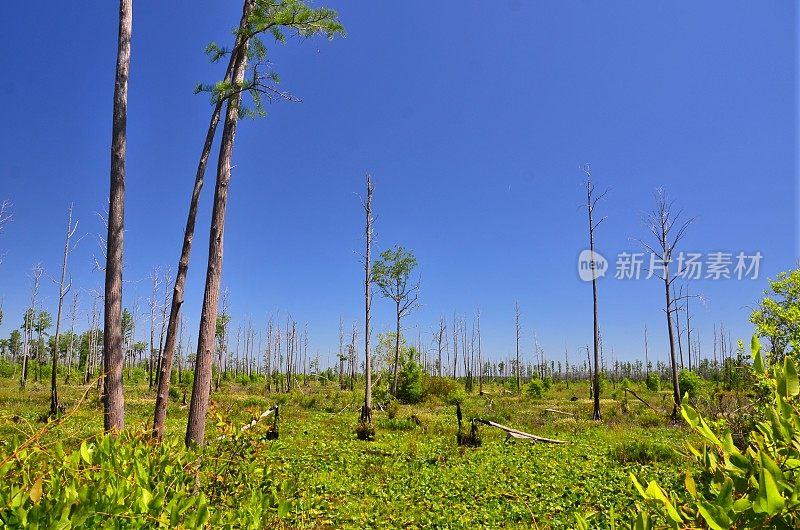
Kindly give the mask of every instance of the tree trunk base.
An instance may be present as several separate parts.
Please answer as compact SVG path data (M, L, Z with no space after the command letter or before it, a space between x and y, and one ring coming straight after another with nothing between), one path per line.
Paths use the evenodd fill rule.
M362 406L361 415L356 429L357 439L365 441L374 441L375 437L375 429L372 423L371 410L365 406Z

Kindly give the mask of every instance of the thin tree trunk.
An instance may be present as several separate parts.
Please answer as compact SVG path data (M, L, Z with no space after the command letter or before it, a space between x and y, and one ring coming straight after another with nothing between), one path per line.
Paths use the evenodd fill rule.
M520 372L521 368L520 361L520 341L521 335L520 316L520 312L519 305L517 302L515 305L516 341L516 377L517 393L521 393L521 376Z
M208 408L213 362L212 356L220 292L223 258L224 225L231 171L231 162L239 108L240 94L235 94L228 101L219 154L216 185L209 244L209 253L204 298L201 315L195 366L195 374L185 441L187 445L204 443L206 416ZM241 84L244 78L246 63L247 39L241 43L241 60L237 61L232 77L237 84ZM253 0L244 0L244 19L248 16L253 5Z
M370 175L367 175L367 194L366 201L364 205L366 214L365 237L366 252L364 258L364 266L365 322L365 399L360 418L360 422L364 424L371 424L372 420L371 414L372 408L372 375L370 341L371 335L371 297L372 293L371 286L371 248L373 236L372 196L373 192L373 186Z
M400 348L400 303L399 299L396 303L396 327L395 348L395 352L393 368L393 379L391 393L396 398L397 394L398 371Z
M59 287L59 298L57 311L55 337L54 338L54 346L52 350L51 385L50 415L56 415L58 411L57 372L61 324L63 309L64 299L70 287L65 285L71 239L77 228L77 224L73 227L72 220L73 204L69 206L68 221Z
M120 0L119 33L113 111L110 190L108 220L104 310L104 346L103 350L104 370L104 427L106 431L117 432L124 429L124 394L122 380L123 361L122 297L125 174L127 105L128 83L131 49L132 15L132 0Z
M672 306L673 302L671 298L669 279L669 272L666 270L665 277L666 315L667 319L671 366L673 390L673 398L674 402L671 417L673 423L677 422L678 410L681 400L678 375L677 362L673 329L672 316Z

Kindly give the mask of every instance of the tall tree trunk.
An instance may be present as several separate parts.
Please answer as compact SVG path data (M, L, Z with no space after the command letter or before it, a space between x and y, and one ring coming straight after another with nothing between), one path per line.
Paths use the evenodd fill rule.
M204 177L224 101L220 100L214 107L198 165L188 213L181 253L177 269L163 351L154 417L153 435L160 440L164 432L172 365L180 316L180 309L184 300L185 283L188 270L200 196L204 183ZM226 79L236 67L240 67L243 74L244 69L239 66L239 48L241 48L241 31L245 25L253 4L247 0L244 4L242 19L240 23L240 33L237 37L226 74Z
M672 285L672 300L675 307L675 323L674 321L678 351L678 355L680 370L684 369L684 357L682 347L682 334L680 326L680 317L679 315L680 305L679 301L681 296L676 296L674 285Z
M393 378L391 394L395 397L397 396L398 370L400 350L400 321L401 317L400 312L400 303L399 299L396 303L396 327L395 348L395 352L393 368Z
M520 340L521 336L520 315L520 310L519 305L518 303L515 304L516 342L516 377L517 393L521 393L521 380L520 373L521 369L520 358Z
M224 225L231 171L232 154L241 97L238 93L228 100L219 154L216 185L209 244L209 251L204 298L201 315L195 366L195 374L185 441L187 445L204 443L206 417L211 386L214 343L221 281L224 245ZM232 76L236 84L241 84L244 79L248 41L244 38L241 44L241 59L237 61ZM244 17L246 18L253 6L253 0L245 0Z
M593 322L593 342L594 370L592 382L593 406L593 420L601 421L600 398L600 371L599 367L600 361L599 329L598 314L597 279L596 275L594 245L594 232L593 211L594 207L593 196L593 188L591 182L591 175L587 167L587 200L589 233L592 273Z
M113 111L110 188L106 262L103 360L104 364L104 430L115 432L124 430L124 398L122 376L124 358L122 320L122 289L126 142L127 100L131 47L132 17L132 0L120 0L118 46Z
M665 274L666 313L670 351L671 370L673 389L673 409L671 419L673 423L677 423L678 411L681 400L681 395L679 386L678 369L672 319L672 308L673 302L671 298L669 276L668 269Z
M372 410L372 373L370 344L371 332L371 300L372 292L371 285L372 281L371 266L371 248L373 237L373 230L372 199L373 187L370 175L367 175L367 197L364 205L366 214L365 237L366 252L364 258L364 265L365 323L365 399L360 418L360 422L364 424L371 424L372 420L371 412Z
M56 321L56 327L54 339L54 346L52 350L51 383L51 391L50 414L55 416L58 412L57 373L60 333L64 299L70 287L65 285L71 239L74 234L77 224L73 229L72 218L73 207L71 204L69 209L67 230L65 240L64 252L59 287L59 297Z

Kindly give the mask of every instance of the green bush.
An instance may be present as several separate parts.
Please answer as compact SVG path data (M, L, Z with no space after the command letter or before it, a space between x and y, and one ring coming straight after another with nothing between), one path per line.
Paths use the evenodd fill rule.
M11 378L14 372L14 368L13 364L5 359L0 359L0 378Z
M399 404L397 400L391 399L387 405L386 408L387 417L390 419L394 419L397 415L399 411Z
M691 399L696 398L701 392L703 385L703 379L693 372L683 369L679 374L679 387L682 394L688 394Z
M459 387L456 381L445 377L439 377L433 376L426 378L424 383L425 389L425 395L430 396L434 396L443 399L447 399L449 395Z
M635 440L620 443L611 449L610 456L623 465L635 463L643 465L655 462L672 461L676 456L675 451L669 447L664 445L653 443L647 440Z
M152 443L148 433L133 433L126 431L118 437L107 435L83 442L75 450L66 450L60 441L46 446L37 444L35 436L27 440L15 438L0 449L0 526L7 528L146 528L261 527L289 512L292 503L285 498L294 491L289 484L282 485L273 480L271 469L263 464L263 442L232 431L213 451L205 451L202 458L194 449L186 449L182 439L166 439L160 444Z
M387 385L378 385L373 388L372 395L373 402L376 404L387 404L391 398L391 394Z
M527 392L528 396L534 399L542 398L545 389L545 385L543 381L539 379L534 379L527 385Z
M755 335L751 344L754 375L760 384L767 384L772 390L772 401L764 410L764 416L750 435L748 448L744 452L736 447L730 431L714 432L707 421L684 400L681 413L691 427L704 441L704 447L689 446L690 452L702 473L697 479L687 472L684 483L686 491L678 495L666 491L653 480L645 487L632 475L632 480L643 500L632 515L631 527L643 530L659 528L800 528L800 446L797 442L800 437L800 384L796 363L787 356L782 364L774 366L771 375L766 368L758 339ZM667 521L668 525L656 523L656 518Z
M411 404L420 402L424 395L423 380L423 373L420 366L413 357L409 357L402 365L401 369L398 374L397 397L401 402Z
M658 373L653 371L648 373L646 377L645 382L647 389L651 391L656 392L660 391L661 387L661 379Z
M457 403L463 403L467 396L465 391L462 387L457 387L448 395L446 400L448 404L453 405Z

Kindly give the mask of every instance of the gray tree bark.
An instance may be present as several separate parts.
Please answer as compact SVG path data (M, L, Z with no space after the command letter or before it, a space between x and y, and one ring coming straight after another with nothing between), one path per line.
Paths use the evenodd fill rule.
M224 231L225 217L231 172L231 164L234 141L239 112L240 94L236 93L228 99L218 161L216 184L209 243L209 251L204 298L201 315L195 366L195 374L185 440L187 445L204 443L205 428L211 384L214 343L221 282L224 246ZM246 55L248 43L245 38L241 44L241 58L237 60L231 77L236 84L241 84L244 78L247 60ZM253 0L244 0L244 17L246 18L253 6Z
M117 433L124 428L124 395L122 377L124 358L122 320L122 289L126 144L127 101L131 48L132 20L132 0L120 0L119 16L118 47L113 108L111 162L105 281L103 354L104 368L103 391L104 415L104 430Z

